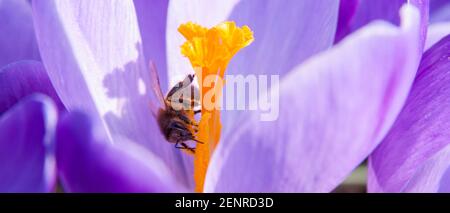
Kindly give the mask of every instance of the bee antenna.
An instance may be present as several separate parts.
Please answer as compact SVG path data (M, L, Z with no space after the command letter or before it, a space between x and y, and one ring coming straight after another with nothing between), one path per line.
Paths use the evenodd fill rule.
M202 142L194 138L192 140L198 143L203 144L205 143L203 142Z

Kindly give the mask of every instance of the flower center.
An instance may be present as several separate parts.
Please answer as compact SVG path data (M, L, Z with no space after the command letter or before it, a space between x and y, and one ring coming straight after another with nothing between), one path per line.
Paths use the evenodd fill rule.
M200 94L202 105L202 109L201 118L199 124L199 130L196 136L197 140L204 143L197 143L194 159L194 178L196 186L194 191L199 192L203 191L204 181L210 158L219 141L221 128L220 115L220 103L224 81L224 74L229 62L238 51L248 45L254 40L253 33L248 26L237 27L235 23L227 21L209 29L190 22L179 26L178 31L186 38L186 42L181 46L181 53L189 59L198 77L198 82L200 86Z

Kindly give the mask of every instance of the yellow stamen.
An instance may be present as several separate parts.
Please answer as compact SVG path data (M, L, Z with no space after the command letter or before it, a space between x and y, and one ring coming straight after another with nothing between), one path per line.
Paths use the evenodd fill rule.
M194 179L196 183L195 191L199 192L203 191L204 180L210 158L220 138L221 125L220 118L220 109L209 106L205 102L205 95L212 90L214 95L212 99L213 104L220 104L218 102L221 98L224 81L224 73L230 60L241 49L250 44L253 40L253 33L247 25L241 28L237 27L235 23L227 21L209 29L190 22L179 26L178 31L186 38L186 42L181 46L181 53L189 59L195 71L198 78L202 100L202 115L199 124L199 131L196 136L197 139L205 144L197 144L194 158ZM216 79L212 85L202 85L207 77L211 78L211 75L215 75Z

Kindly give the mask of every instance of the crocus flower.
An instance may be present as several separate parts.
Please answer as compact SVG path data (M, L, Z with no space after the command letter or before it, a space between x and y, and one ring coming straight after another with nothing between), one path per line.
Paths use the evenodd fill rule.
M48 73L58 95L71 113L61 119L56 132L58 169L65 189L69 191L191 191L195 187L197 191L330 191L383 140L369 160L369 191L447 191L448 152L446 148L448 126L441 122L447 118L448 92L446 88L448 65L448 38L444 38L429 49L418 66L425 40L428 1L410 1L417 8L405 6L402 10L400 27L380 22L358 29L370 20L389 13L366 6L373 3L354 1L344 1L340 4L338 21L338 4L323 1L305 2L216 2L211 5L180 1L176 3L135 1L98 2L51 2L35 1L33 10L39 44ZM150 59L157 61L164 91L178 79L174 77L192 70L186 59L182 58L178 47L184 42L175 30L184 22L193 21L210 27L226 19L249 25L256 37L255 43L238 54L228 67L227 73L236 74L242 73L277 74L281 75L280 90L280 119L274 122L262 122L258 120L258 112L222 112L223 133L211 159L207 158L199 180L192 180L198 170L197 153L194 160L196 168L192 168L192 158L175 150L164 141L148 108L149 78L147 63ZM52 147L48 145L55 122L55 117L49 99L39 95L24 99L15 107L9 107L30 91L43 91L55 96L46 86L15 93L20 88L28 88L22 79L1 95L17 94L5 106L6 112L0 120L0 134L6 138L23 135L16 130L39 131L32 140L19 137L19 145L25 142L38 141L25 146L12 146L7 143L1 143L3 150L12 151L25 147L37 146L39 151L29 155L37 158L17 158L20 164L2 165L2 174L9 174L17 168L23 168L24 180L2 186L7 191L48 191L54 183ZM46 71L41 67L40 72L14 72L12 76L3 74L0 79L33 76ZM20 121L30 119L47 128L28 128L27 123L13 123L20 115L25 115ZM361 8L372 8L374 16L367 19L356 18ZM397 1L393 5L392 22L399 23L395 15L403 1ZM6 183L12 183L15 178L5 175ZM254 14L262 12L268 13L263 19ZM5 159L10 160L17 156L27 156L10 154ZM288 22L297 19L301 20L295 23ZM417 168L417 162L425 162ZM330 49L333 42L339 43Z
M178 81L174 76L184 76L193 69L187 60L181 56L179 46L185 41L176 31L181 24L192 21L208 27L226 20L234 20L239 26L247 25L254 31L255 42L235 56L228 66L227 74L251 73L256 74L280 74L281 80L279 87L280 113L278 121L264 122L258 120L259 111L246 112L222 111L223 130L220 140L209 162L201 191L210 192L239 191L303 191L322 192L332 190L381 142L393 125L406 100L418 68L425 40L428 2L416 1L402 8L400 26L382 22L375 22L347 34L334 46L339 6L338 1L221 1L213 2L173 1L169 3L156 1L110 1L106 2L88 1L33 1L33 15L41 56L56 91L70 113L63 117L58 125L56 136L56 155L58 171L64 187L69 192L94 191L191 191L195 188L193 160L191 156L185 155L164 140L149 109L150 79L147 63L151 58L158 64L163 91Z

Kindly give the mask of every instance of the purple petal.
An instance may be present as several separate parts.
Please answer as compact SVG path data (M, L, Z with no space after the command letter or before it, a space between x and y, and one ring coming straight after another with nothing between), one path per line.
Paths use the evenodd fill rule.
M109 143L107 139L102 137L102 133L97 132L98 127L93 124L86 115L79 112L73 112L64 116L58 125L56 140L56 155L58 171L61 178L64 189L69 192L174 192L175 190L182 191L183 189L178 186L170 171L160 159L154 156L144 148L132 143L124 141L117 141L113 144Z
M350 34L354 31L369 23L374 20L381 19L385 21L388 21L397 25L399 24L398 9L408 0L393 0L365 1L358 1L355 3L350 0L343 0L340 4L339 18L344 17L350 16L350 20L344 19L345 21L339 23L337 31L336 39L336 43L343 39L346 36Z
M339 14L337 28L336 30L335 43L337 43L348 34L349 35L351 22L356 12L358 4L359 4L359 0L342 0L340 1L339 10Z
M425 172L435 163L427 163L428 159L433 158L441 158L436 156L439 151L444 149L449 144L450 132L450 94L450 35L442 40L427 51L423 56L418 73L407 101L400 115L389 133L380 145L370 157L368 190L372 192L386 192L415 191L421 185L412 187L415 181L421 181L422 177L415 176L423 176L420 171L423 166ZM419 191L436 191L436 188L425 189ZM441 165L437 164L435 166L439 167ZM440 181L435 178L434 181Z
M151 95L149 73L144 55L136 13L133 1L129 0L116 0L114 1L33 1L33 8L37 37L40 47L43 60L55 89L68 110L80 109L88 113L94 121L103 124L110 140L114 142L119 136L143 144L167 163L181 182L185 180L185 175L181 165L179 151L165 141L150 110Z
M24 97L34 93L42 93L52 98L59 110L63 110L64 107L56 93L49 79L45 69L42 63L37 61L20 61L9 65L8 65L0 69L0 115Z
M2 0L0 3L0 18L1 22L0 33L0 68L15 61L29 59L40 60L39 51L37 45L33 27L31 8L28 2L24 0Z
M447 193L450 192L450 146L447 146L424 162L420 166L412 177L405 186L402 191L407 192L443 192Z
M244 49L234 57L230 64L226 74L235 76L240 75L277 75L282 78L307 59L312 56L331 47L333 43L337 23L338 11L339 5L337 1L317 0L313 1L299 1L295 0L285 1L272 1L242 1L234 7L228 19L236 21L240 25L247 25L254 31L255 41L249 46ZM222 112L223 134L227 134L236 124L237 118L241 117L245 111L240 111L234 110ZM247 99L243 93L236 93L236 99ZM233 85L226 84L224 90L224 98L228 95L226 92L228 87Z
M360 1L358 5L356 13L353 17L350 27L355 30L367 24L372 21L379 19L385 20L397 25L400 23L400 19L398 15L398 11L401 7L407 0L380 0L376 1Z
M166 29L168 2L167 0L154 0L150 1L146 0L134 0L135 8L139 24L140 34L141 32L143 50L146 61L154 60L158 68L159 76L162 90L166 92L168 83L167 72L166 47L165 39L166 37Z
M424 42L426 37L426 30L428 22L428 12L429 0L413 0L409 1L405 0L380 0L374 1L367 0L363 1L360 1L357 7L356 12L352 17L347 26L343 25L338 26L344 28L346 33L349 34L367 24L372 21L379 19L385 20L397 25L399 24L400 20L397 12L403 4L408 2L417 7L418 7L421 12L421 26L422 36L421 41ZM342 5L340 6L353 7L355 6L351 4ZM342 35L342 34L338 36L344 37L346 34ZM336 31L340 32L343 30L339 29Z
M432 46L444 37L450 34L450 22L443 22L439 23L436 23L429 25L428 29L426 42L425 45L425 50L429 49Z
M431 0L430 3L430 13L434 13L433 12L438 10L446 6L449 2L448 0Z
M55 107L51 100L47 97L42 95L35 95L25 98L0 117L0 192L48 192L53 191L56 179L54 155L52 146L54 130L56 126L57 116L57 112Z
M231 133L225 136L218 146L211 160L208 170L205 185L205 192L241 191L250 192L328 192L338 185L355 167L361 163L383 138L394 121L405 101L419 63L419 14L417 9L411 6L405 6L401 13L404 21L400 28L381 22L375 23L355 33L330 50L317 55L298 67L280 82L279 100L280 106L278 120L270 122L261 121L260 112L246 114ZM277 89L272 89L273 95L278 95Z
M430 3L430 23L445 22L450 21L450 1L446 0L431 0Z

